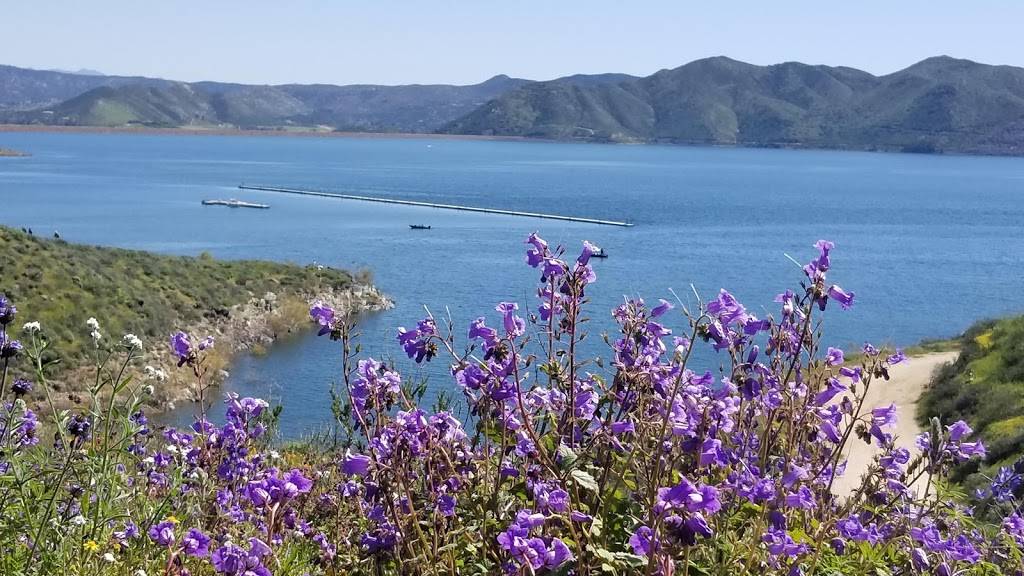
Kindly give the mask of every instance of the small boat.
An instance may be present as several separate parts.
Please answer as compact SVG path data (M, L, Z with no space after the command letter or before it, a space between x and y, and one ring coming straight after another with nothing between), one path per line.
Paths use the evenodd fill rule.
M432 226L428 225L424 225L410 224L410 229L417 230L430 230Z
M599 248L597 251L592 254L591 255L592 258L608 258L608 255L603 248Z
M269 209L271 205L265 204L247 202L235 199L224 200L222 199L212 199L210 200L203 200L201 204L209 206L212 205L226 206L232 208L246 208Z

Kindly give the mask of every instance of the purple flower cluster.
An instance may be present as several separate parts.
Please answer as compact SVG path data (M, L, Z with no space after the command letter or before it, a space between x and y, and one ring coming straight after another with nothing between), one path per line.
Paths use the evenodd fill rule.
M425 360L429 361L437 354L437 345L432 340L437 334L437 328L432 318L426 318L418 323L415 329L408 330L402 326L398 330L398 340L409 357L419 363Z
M194 342L191 336L181 331L179 331L171 335L170 344L172 351L178 359L178 366L180 367L186 364L193 364L198 361L198 353L213 347L214 339L211 335L196 343Z
M779 293L772 311L747 307L725 289L695 305L627 298L610 312L618 333L606 335L607 358L584 358L587 294L597 278L591 260L600 249L586 241L575 260L533 233L526 239L526 263L541 274L534 300L498 303L491 314L469 322L465 341L429 316L397 334L398 343L415 363L444 361L464 402L441 395L429 410L423 405L424 389L404 383L397 370L369 357L351 363L348 320L319 301L309 311L321 334L344 342L343 389L334 407L338 427L309 445L274 445L275 411L263 400L226 394L222 425L206 419L205 407L190 428L152 428L137 398L124 389L106 411L96 408L54 413L59 425L53 447L38 446L38 419L25 403L34 386L46 389L45 375L0 386L0 507L42 493L43 511L2 509L6 523L23 523L20 539L4 544L6 564L18 568L37 562L41 574L70 558L80 558L80 573L109 565L155 573L269 576L277 570L290 573L657 574L960 574L985 566L986 573L1017 573L1024 548L1024 522L1019 501L1024 465L1003 467L971 502L949 497L949 472L987 453L967 423L934 424L909 447L896 434L897 408L869 403L869 389L888 385L890 367L908 359L866 344L856 360L821 341L822 314L854 305L854 295L831 281L835 245L819 240L798 289ZM177 332L170 340L177 361L201 381L206 350L214 343ZM861 443L875 454L854 490L840 488L851 443ZM22 349L6 336L17 310L0 295L0 349L7 366Z
M173 549L175 553L180 552L192 557L206 557L209 553L210 538L201 531L195 528L189 529L179 540L176 535L176 522L168 520L154 525L149 529L148 534L151 540L159 547Z
M319 336L332 334L337 330L338 322L334 309L317 300L310 309L310 316L320 327Z
M542 527L546 519L544 514L533 513L529 510L520 510L517 514L515 521L505 531L498 535L497 540L500 545L518 565L527 566L534 572L544 569L551 570L557 569L574 558L572 552L561 539L554 537L545 538L530 535Z
M299 469L293 469L286 473L282 473L276 469L271 469L262 479L249 481L243 491L244 495L254 507L260 509L279 508L288 504L301 495L309 493L313 485L312 481L305 477Z
M229 542L218 548L212 553L211 562L217 574L228 576L272 576L271 572L263 563L272 552L268 545L257 538L250 538L248 548L243 548Z

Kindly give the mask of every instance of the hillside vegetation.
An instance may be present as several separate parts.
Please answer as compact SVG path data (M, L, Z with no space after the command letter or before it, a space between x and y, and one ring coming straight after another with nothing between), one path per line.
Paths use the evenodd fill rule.
M708 58L643 77L620 74L573 75L541 83L499 75L476 85L276 85L248 85L213 82L184 83L158 79L85 75L0 66L0 122L43 125L250 128L255 129L467 134L611 142L642 142L740 146L797 147L1024 155L1024 68L988 65L944 56L930 58L887 76L876 76L856 69L789 62L771 66L758 66L722 57Z
M989 452L980 470L990 472L1001 466L1012 464L1024 454L1024 316L993 321L982 322L972 327L960 338L962 351L957 361L944 367L935 375L929 388L920 399L918 416L923 423L935 415L946 421L962 419L970 423L986 444ZM976 469L961 470L961 474L968 474Z
M329 129L389 132L431 132L527 81L500 75L478 84L465 86L433 85L382 86L376 85L248 85L213 82L186 83L159 79L85 75L0 66L0 123L119 127L123 126L175 127L198 126L253 128L324 127Z
M446 132L599 141L898 150L915 152L1024 153L1024 68L992 66L946 57L930 58L896 73L879 77L847 67L815 66L792 62L769 66L757 66L722 57L700 60L646 77L586 86L557 81L532 83L512 91L445 127Z
M128 85L165 86L173 83L167 80L138 77L127 77L28 69L11 66L0 65L0 110L29 110L57 104L99 87L106 86L115 87Z
M92 351L85 322L91 317L101 319L104 338L118 340L127 333L138 335L147 346L164 350L172 330L214 325L234 314L233 308L274 292L278 308L292 307L292 301L297 301L295 317L305 321L309 295L339 293L366 281L341 270L259 261L220 261L206 255L195 257L164 256L138 251L69 244L59 240L43 239L0 226L0 291L17 304L21 317L39 321L51 344L50 355L63 359L59 371L90 363ZM224 353L230 349L230 342L219 347Z

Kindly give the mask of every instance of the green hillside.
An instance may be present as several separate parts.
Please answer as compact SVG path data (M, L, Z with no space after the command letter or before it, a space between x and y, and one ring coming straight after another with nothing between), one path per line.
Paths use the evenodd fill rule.
M923 424L932 416L939 416L945 423L961 419L970 423L985 443L989 451L983 467L990 471L998 466L1011 464L1024 455L1024 316L993 321L986 321L973 326L960 338L962 351L957 361L942 368L936 375L918 404L918 415Z
M216 122L216 115L208 97L196 91L188 84L176 83L166 87L157 87L137 85L118 87L99 87L49 109L47 113L55 123L75 125L102 126L121 126L133 124L164 127L173 127L185 125L206 124Z
M557 81L532 83L512 91L447 126L444 131L454 133L633 142L899 150L904 151L1024 154L1024 68L992 66L946 57L931 58L896 73L879 77L847 67L814 66L792 62L771 66L757 66L722 57L700 60L643 78L620 80L609 84L566 86Z
M63 370L91 360L90 341L85 323L90 316L98 319L107 338L116 342L126 333L136 334L147 345L162 349L173 330L205 324L228 315L233 307L274 292L281 306L288 305L289 299L301 300L298 317L306 318L305 297L312 293L343 291L359 281L345 271L260 261L219 261L207 256L195 257L166 256L137 251L69 244L59 240L44 239L0 226L0 294L5 294L19 307L17 333L24 322L39 321L52 345L54 355L64 359Z
M326 127L341 130L429 133L528 81L500 75L475 85L351 85L347 86L294 84L274 86L208 82L185 83L159 79L88 75L0 66L0 123L85 126L117 126L138 125L159 127L204 126L249 128ZM581 83L600 77L580 77Z
M574 75L540 83L499 75L476 85L286 85L270 86L207 82L187 83L145 78L90 76L0 66L0 123L87 126L122 126L252 128L489 135L608 142L640 142L740 146L789 147L1024 155L1024 68L989 65L942 56L930 58L890 75L877 76L851 68L788 63L762 67L722 57L708 58L639 78L623 74Z

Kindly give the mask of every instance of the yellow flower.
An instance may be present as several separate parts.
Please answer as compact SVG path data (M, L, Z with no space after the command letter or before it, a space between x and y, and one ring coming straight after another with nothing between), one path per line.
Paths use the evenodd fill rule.
M88 540L88 541L84 543L83 548L88 552L92 553L97 552L100 548L96 541L92 540Z
M170 522L174 524L179 524L180 522L174 515L170 515L165 518L165 521Z

